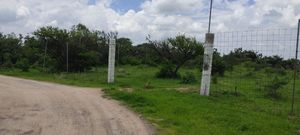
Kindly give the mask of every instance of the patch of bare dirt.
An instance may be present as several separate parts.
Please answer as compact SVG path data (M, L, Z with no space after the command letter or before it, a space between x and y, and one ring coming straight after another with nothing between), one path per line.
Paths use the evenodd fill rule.
M0 76L0 134L3 135L146 135L153 134L153 130L140 118L134 113L122 106L116 101L107 99L102 97L103 94L100 89L82 88L42 82L34 81L3 76Z
M188 87L182 87L175 89L180 92L190 92L195 91L195 89Z
M123 91L130 93L131 93L135 90L132 88L127 87L125 88L121 88L118 90Z

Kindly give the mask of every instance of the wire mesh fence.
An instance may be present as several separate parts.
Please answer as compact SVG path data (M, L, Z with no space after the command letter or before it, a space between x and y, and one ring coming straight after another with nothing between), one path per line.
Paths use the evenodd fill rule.
M285 28L281 29L265 29L267 30L261 29L245 31L236 31L230 32L216 33L215 47L219 52L223 54L227 54L234 50L235 49L239 48L243 48L245 50L251 50L260 53L265 56L272 56L276 55L286 59L293 58L295 58L296 45L297 37L297 29L295 28Z
M289 96L290 92L278 92L281 90L288 91L292 91L292 89L295 66L297 61L295 55L296 51L297 33L297 28L289 28L283 29L260 29L244 31L239 31L216 33L215 36L215 42L214 47L216 51L222 59L220 61L224 63L226 70L224 75L214 75L212 82L212 90L215 91L232 92L236 94L254 94L258 96L270 96L276 98ZM262 91L263 94L257 95L258 91ZM218 59L218 56L213 58Z

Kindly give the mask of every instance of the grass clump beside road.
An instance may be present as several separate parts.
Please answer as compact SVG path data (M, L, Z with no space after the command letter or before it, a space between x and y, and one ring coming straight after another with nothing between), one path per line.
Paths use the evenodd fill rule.
M291 92L291 81L282 83L282 86L276 86L276 92L280 93L280 98L273 98L268 96L268 88L271 86L269 82L265 82L253 78L258 77L263 80L272 80L269 76L276 73L269 73L264 70L253 72L245 66L237 66L231 71L226 72L223 77L214 78L212 84L212 93L210 97L203 97L198 95L200 76L201 72L197 69L181 69L182 74L187 72L196 74L196 82L192 80L189 84L182 83L182 80L170 79L158 79L154 76L159 70L158 68L143 66L123 66L116 69L116 83L109 85L106 83L107 79L107 74L106 67L95 69L91 71L83 73L66 73L54 74L44 73L37 70L29 70L29 72L23 72L19 70L0 70L1 74L37 80L47 81L71 85L90 87L99 87L104 88L107 95L113 98L124 102L134 110L139 113L156 127L159 134L163 134L216 135L221 135L225 134L232 135L238 135L242 134L247 135L287 135L300 134L300 117L299 113L300 103L299 99L300 91L296 92L296 113L293 117L289 115L290 110ZM278 82L286 77L290 77L289 73L278 77L274 80ZM297 91L300 88L300 81L298 78L297 82Z

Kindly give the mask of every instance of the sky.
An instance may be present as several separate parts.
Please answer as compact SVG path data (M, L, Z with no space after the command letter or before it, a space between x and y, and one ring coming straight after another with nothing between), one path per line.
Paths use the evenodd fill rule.
M79 23L85 24L91 29L95 30L114 31L118 31L120 37L127 37L133 40L134 44L145 42L146 36L151 34L151 38L158 40L173 36L180 34L184 34L201 39L207 31L208 23L209 0L0 0L0 32L7 33L15 32L13 33L29 34L40 27L47 26L53 26L67 29ZM214 0L212 19L212 32L220 32L242 30L262 28L292 28L297 26L297 21L300 17L300 0Z

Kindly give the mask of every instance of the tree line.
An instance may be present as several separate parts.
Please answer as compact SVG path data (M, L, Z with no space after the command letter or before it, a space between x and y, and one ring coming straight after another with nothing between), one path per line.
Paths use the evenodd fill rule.
M99 66L107 64L108 50L108 42L111 35L117 35L117 32L92 31L82 24L75 25L69 30L49 26L40 28L35 31L30 35L25 36L13 34L4 34L0 33L0 68L20 68L26 72L29 68L45 69L48 72L66 72L67 70L71 72L83 72L89 70L93 67ZM117 64L155 64L159 60L154 57L153 50L148 49L149 44L146 43L139 45L133 47L132 42L129 38L117 38L117 50L116 54ZM145 58L145 54L150 55Z
M117 32L110 32L91 30L82 24L74 25L70 30L50 26L39 28L30 35L25 36L13 34L4 34L0 33L0 68L19 68L26 72L31 68L42 70L49 72L82 72L87 71L94 67L107 65L108 51L108 44L109 38L113 35L117 35ZM131 40L125 37L117 38L116 64L119 65L126 65L124 64L137 65L146 64L152 66L159 66L161 70L156 76L163 78L176 78L180 77L178 70L184 66L197 67L201 70L204 49L203 44L192 37L188 37L183 34L160 41L153 40L147 36L147 42L134 46ZM233 66L240 64L246 61L252 61L257 69L269 66L281 69L293 69L295 65L295 59L286 60L278 56L264 56L254 51L245 50L238 48L228 54L222 55L216 50L214 52L213 67L212 71L214 75L224 75L225 71L232 70Z

